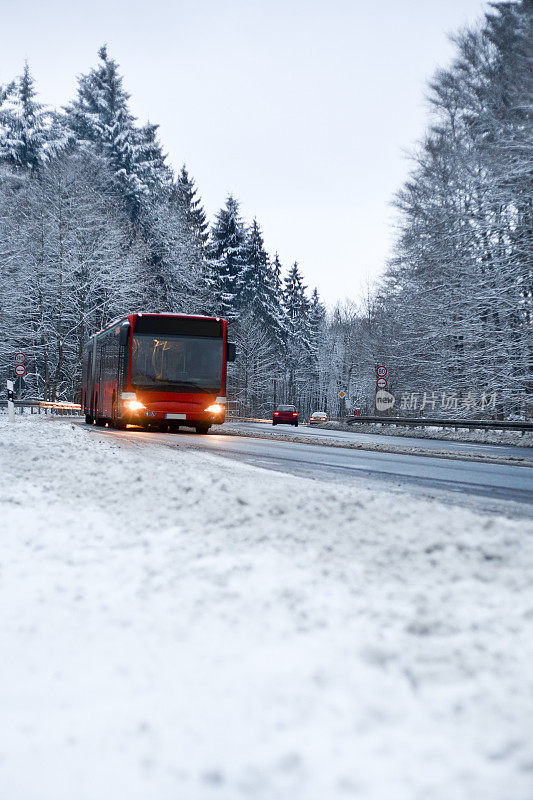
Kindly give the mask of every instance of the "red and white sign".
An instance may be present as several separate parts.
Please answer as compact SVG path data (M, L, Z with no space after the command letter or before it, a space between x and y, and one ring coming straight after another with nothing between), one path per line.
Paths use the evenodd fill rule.
M26 355L23 353L16 353L14 358L15 364L24 364L26 360Z
M377 379L376 384L377 388L380 389L386 389L388 384L387 380L385 378L381 377Z
M388 372L386 367L382 365L378 366L377 365L376 372L378 378L384 378L387 374Z
M17 364L14 369L15 374L19 377L25 376L26 372L26 367L22 364Z

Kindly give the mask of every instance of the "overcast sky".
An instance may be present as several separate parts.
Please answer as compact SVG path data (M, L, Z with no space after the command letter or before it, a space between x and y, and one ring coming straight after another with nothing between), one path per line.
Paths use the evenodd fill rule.
M477 0L241 0L93 0L81 3L70 0L28 0L22 5L0 0L2 25L1 84L13 78L28 58L43 102L60 107L75 95L76 77L96 64L98 47L105 41L110 55L119 62L136 116L160 124L160 136L171 163L177 170L184 161L195 178L208 213L213 215L231 191L240 201L244 218L258 217L270 252L278 251L285 267L297 260L311 289L315 284L330 306L339 298L356 296L366 275L377 276L384 266L392 241L392 195L406 177L408 166L404 154L424 130L426 82L437 66L447 64L454 53L446 34L479 19L488 3Z

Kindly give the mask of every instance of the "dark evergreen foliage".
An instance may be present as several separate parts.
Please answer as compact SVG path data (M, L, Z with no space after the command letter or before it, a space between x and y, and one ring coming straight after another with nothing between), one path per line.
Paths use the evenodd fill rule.
M244 224L239 214L239 202L229 194L225 205L218 213L211 231L211 237L208 249L208 256L210 263L212 286L219 314L229 319L237 318L243 287L243 276L247 261L246 240L246 232Z
M303 278L299 271L297 262L295 262L285 278L285 283L283 291L283 300L285 308L290 319L296 323L298 320L305 319L309 311L309 302L306 296L305 291L307 287L303 283Z
M194 179L190 177L184 164L176 182L176 199L178 204L185 214L185 218L192 235L196 240L199 248L202 252L209 238L209 226L207 222L207 217L197 190Z

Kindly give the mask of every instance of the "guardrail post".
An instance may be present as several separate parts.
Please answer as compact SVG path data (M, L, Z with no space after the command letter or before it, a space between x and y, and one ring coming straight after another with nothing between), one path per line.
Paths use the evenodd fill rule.
M14 422L15 418L14 405L14 387L12 381L8 380L7 383L7 390L8 398L7 402L8 408L8 417L10 422Z

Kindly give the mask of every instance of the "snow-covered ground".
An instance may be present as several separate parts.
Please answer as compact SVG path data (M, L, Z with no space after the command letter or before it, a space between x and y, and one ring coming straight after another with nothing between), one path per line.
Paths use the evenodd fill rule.
M525 521L491 517L387 492L334 486L262 470L176 446L107 437L64 421L22 416L11 425L0 419L0 625L0 796L9 800L346 800L531 800L533 796L533 587L533 526Z
M435 439L445 441L470 442L492 444L503 444L524 447L533 447L533 433L529 432L523 433L519 431L505 430L458 429L457 431L449 427L429 426L421 428L409 428L404 425L361 423L355 423L351 425L335 420L331 420L325 423L312 426L316 430L331 430L362 434L367 434L425 439ZM228 421L236 423L250 421L270 423L272 419L263 419L247 420L236 417L228 417ZM309 425L305 421L302 425Z
M533 434L510 430L485 430L477 429L473 430L463 429L454 430L450 428L431 426L420 428L410 428L403 426L396 426L392 424L371 424L357 423L350 425L335 421L331 421L319 426L321 428L362 433L381 434L400 437L435 439L453 441L472 442L492 444L504 444L516 446L533 447Z

